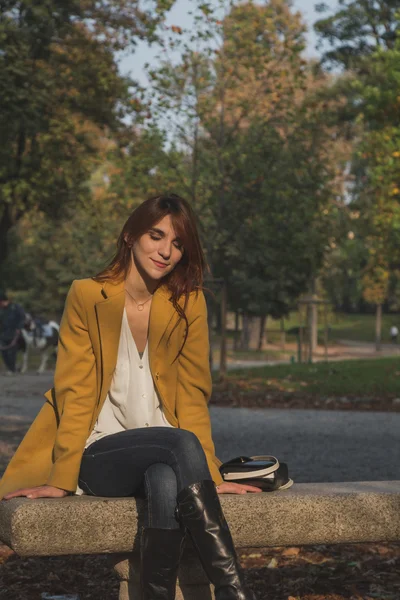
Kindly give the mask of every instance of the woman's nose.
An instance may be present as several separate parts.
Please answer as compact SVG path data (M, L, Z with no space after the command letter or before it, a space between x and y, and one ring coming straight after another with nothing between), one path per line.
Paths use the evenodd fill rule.
M168 242L164 242L159 248L159 253L164 259L168 259L171 254L171 250L172 244Z

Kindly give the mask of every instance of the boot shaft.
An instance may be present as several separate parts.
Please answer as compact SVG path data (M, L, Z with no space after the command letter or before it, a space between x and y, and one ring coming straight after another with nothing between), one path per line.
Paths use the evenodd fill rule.
M180 529L143 528L141 536L141 559L140 564L141 578L142 600L175 600L176 586L178 570L183 544L184 535Z
M215 485L212 480L204 480L186 487L177 495L177 517L190 536L209 579L215 587L215 600L256 600L254 593L244 585L243 576L236 553L230 531L224 515Z

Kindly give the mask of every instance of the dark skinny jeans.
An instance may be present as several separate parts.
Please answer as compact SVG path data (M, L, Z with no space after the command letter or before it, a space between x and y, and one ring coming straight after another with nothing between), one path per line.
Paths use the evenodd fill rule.
M184 429L165 427L147 427L128 430L107 436L91 444L83 453L79 477L79 485L86 494L107 497L124 497L128 496L145 497L147 501L147 527L174 529L180 527L175 518L176 496L183 488L195 482L211 478L204 451L196 435Z

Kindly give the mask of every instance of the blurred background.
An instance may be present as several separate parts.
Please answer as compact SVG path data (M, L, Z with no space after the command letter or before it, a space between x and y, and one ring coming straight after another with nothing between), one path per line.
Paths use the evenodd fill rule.
M189 200L197 215L209 269L206 282L214 383L210 411L217 454L223 461L244 454L274 454L288 464L290 476L297 482L399 480L400 370L400 0L341 0L318 4L311 0L271 0L263 2L211 0L0 0L0 351L0 472L4 469L43 402L43 393L52 386L59 322L71 280L93 276L111 261L119 232L131 211L149 196L174 192ZM357 546L275 549L242 552L242 564L252 567L252 583L272 600L399 600L400 544L362 544ZM7 600L104 600L117 597L118 583L104 557L19 558L0 544L0 598ZM24 324L18 341L13 335Z
M399 126L400 54L398 2L362 2L343 0L337 5L304 1L273 0L265 3L187 0L150 2L131 0L71 0L3 1L0 25L0 287L37 320L60 319L67 291L73 279L91 276L104 267L112 257L118 232L132 209L149 196L173 191L188 199L197 213L209 265L209 313L215 366L220 363L221 377L232 359L295 362L379 353L395 354L400 313L400 130Z

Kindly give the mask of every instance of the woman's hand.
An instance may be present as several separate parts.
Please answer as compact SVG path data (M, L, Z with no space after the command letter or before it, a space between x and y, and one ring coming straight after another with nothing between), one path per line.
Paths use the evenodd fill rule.
M217 486L216 485L217 492L220 494L224 493L241 494L245 494L248 492L256 493L259 492L263 492L260 488L244 484L240 484L232 482L224 482Z
M4 500L8 500L15 497L26 497L30 499L43 498L59 498L67 496L70 492L53 486L43 485L39 486L30 488L25 488L17 490L4 496Z

